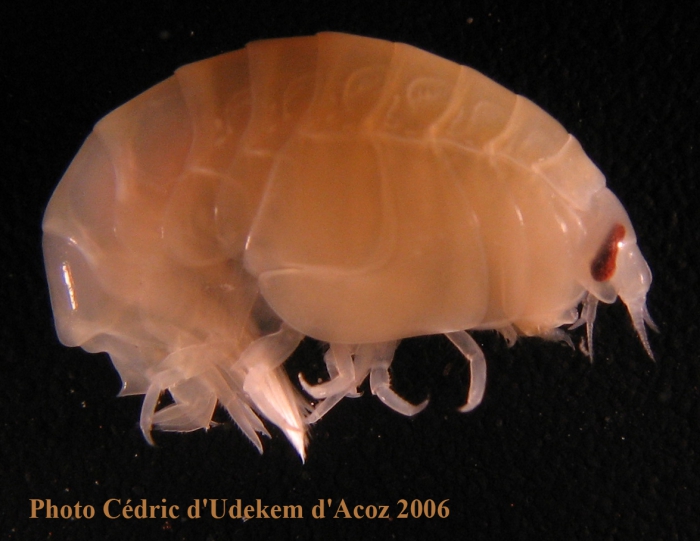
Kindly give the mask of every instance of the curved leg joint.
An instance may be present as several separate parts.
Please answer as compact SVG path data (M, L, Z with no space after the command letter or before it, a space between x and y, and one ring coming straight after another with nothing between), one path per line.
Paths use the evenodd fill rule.
M324 360L326 367L331 379L326 382L318 384L311 384L306 381L302 374L299 374L299 380L302 387L308 394L317 399L322 399L342 393L344 394L355 385L356 378L355 369L352 358L350 346L343 344L332 344L324 356Z
M467 412L472 410L480 404L484 396L487 374L485 357L481 349L474 339L465 331L458 331L445 334L448 338L464 356L469 363L471 374L470 385L466 403L459 410L462 412Z
M406 416L413 416L422 411L428 405L429 397L417 405L412 404L401 397L391 388L389 369L389 363L377 363L372 368L370 374L370 386L372 393L378 397L383 403L395 411Z

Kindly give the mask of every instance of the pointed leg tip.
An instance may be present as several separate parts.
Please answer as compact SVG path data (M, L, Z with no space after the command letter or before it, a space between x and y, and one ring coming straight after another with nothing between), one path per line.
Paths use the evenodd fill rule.
M306 441L305 432L302 430L291 430L286 433L287 437L292 444L295 449L300 457L303 463L305 462L306 454Z
M416 415L426 408L429 402L428 398L419 404L415 405L405 400L389 387L381 387L373 390L373 393L379 398L382 403L391 409L405 416L411 417Z
M156 446L155 442L152 437L152 431L149 427L149 429L145 429L141 426L141 431L143 435L144 438L150 446L154 447Z
M397 411L405 415L405 416L412 417L423 411L427 407L429 403L429 397L418 404L414 405L404 400L405 405L404 409L400 411L395 408L391 405L388 406Z
M415 414L419 413L425 409L428 405L430 401L430 397L429 396L420 403L421 404L415 405L416 409Z
M478 403L474 404L468 402L458 408L458 411L462 413L467 413L472 411L477 408L479 404Z
M476 389L474 393L470 392L468 396L467 401L462 406L458 408L458 411L465 413L470 412L474 410L481 404L483 400L485 386L481 386L480 389Z
M655 362L656 360L655 356L648 341L643 344L646 352L650 359Z

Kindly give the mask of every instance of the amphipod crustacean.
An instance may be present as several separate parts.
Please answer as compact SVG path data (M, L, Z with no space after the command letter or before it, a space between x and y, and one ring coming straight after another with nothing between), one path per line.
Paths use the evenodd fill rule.
M181 432L208 427L218 401L261 451L260 434L267 434L260 415L282 429L303 459L308 426L369 377L371 391L393 409L411 416L426 406L409 404L391 390L389 370L396 345L404 337L444 333L471 364L471 383L463 412L478 406L485 391L486 365L483 353L466 330L494 329L512 343L520 335L569 340L561 326L587 324L589 352L597 302L623 299L645 350L651 355L644 323L653 326L645 306L652 275L638 248L628 215L574 137L534 104L473 70L404 44L337 33L324 33L314 36L253 42L244 49L184 66L171 77L110 113L96 125L55 191L44 216L44 252L58 335L63 344L109 353L123 380L123 394L145 394L140 425L149 442L151 427ZM290 381L281 367L305 335L330 344L325 358L330 380L314 386L301 379L302 388L316 401L314 407ZM167 390L173 403L158 409L158 399Z

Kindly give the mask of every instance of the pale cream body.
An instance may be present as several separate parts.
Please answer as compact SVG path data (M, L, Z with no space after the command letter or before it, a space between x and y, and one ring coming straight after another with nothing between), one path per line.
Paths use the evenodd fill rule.
M64 344L109 352L124 381L125 393L146 393L142 426L147 433L153 423L166 430L189 430L207 426L218 399L253 441L265 430L253 409L280 426L303 455L306 422L317 419L370 375L372 390L393 407L410 415L418 410L390 392L388 371L398 339L445 332L472 363L473 380L467 410L480 402L486 377L482 353L464 329L496 329L511 339L515 333L560 338L559 326L577 321L582 300L591 308L581 315L591 328L597 300L624 299L646 348L644 300L652 277L638 249L628 215L606 186L604 177L564 128L538 107L473 70L403 44L328 32L310 37L254 42L244 49L185 66L172 77L124 105L99 122L57 188L45 215L45 254L58 333ZM326 359L332 381L315 387L302 383L321 403L309 418L305 402L290 385L281 365L304 335L332 344ZM625 237L616 244L617 271L603 282L591 277L591 264L611 229L623 225ZM158 395L168 388L176 404L155 412Z

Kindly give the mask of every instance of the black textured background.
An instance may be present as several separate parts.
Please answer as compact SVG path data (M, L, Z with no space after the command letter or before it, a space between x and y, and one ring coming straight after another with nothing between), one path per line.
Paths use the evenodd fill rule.
M288 1L94 2L5 2L0 9L0 308L0 539L194 539L552 539L691 540L700 538L699 400L698 266L699 10L671 2L517 2L421 1L330 2ZM93 124L109 111L172 73L179 65L238 48L254 39L309 34L324 30L345 31L409 43L476 68L543 107L575 134L628 210L655 278L648 304L662 331L651 338L658 362L646 358L619 303L599 311L595 363L561 345L528 339L509 349L493 333L476 333L490 363L486 400L474 414L456 413L469 373L444 338L406 340L399 351L394 371L397 389L415 401L430 393L433 402L421 415L409 420L381 406L376 398L347 399L314 427L307 464L303 465L277 430L262 456L230 425L186 435L156 433L157 448L147 446L137 427L141 398L114 398L121 384L107 357L61 346L55 338L40 250L40 220L50 194ZM110 498L187 506L196 498L241 498L243 503L302 504L304 520L110 520L101 517L101 505ZM328 498L352 505L388 505L396 518L399 500L449 500L449 518L374 520L311 518L311 505ZM93 520L29 519L29 498L51 499L55 504L94 504L98 514ZM289 364L292 370L321 362L317 343L307 342Z

